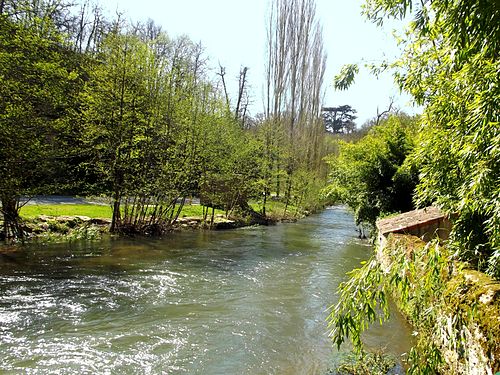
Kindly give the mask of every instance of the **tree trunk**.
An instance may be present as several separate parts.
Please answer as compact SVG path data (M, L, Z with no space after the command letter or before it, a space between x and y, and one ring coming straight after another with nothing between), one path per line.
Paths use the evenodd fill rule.
M286 184L287 188L286 187L285 198L285 205L283 215L283 219L285 219L287 210L290 202L291 197L292 181L292 173L290 169L288 172L288 176Z
M115 193L114 197L113 208L112 220L111 225L110 232L113 233L115 232L120 221L120 204L121 204L120 200L120 195L119 193Z
M268 192L268 188L266 187L265 186L264 193L262 209L262 214L265 218L266 216L266 208Z
M22 228L20 221L19 212L18 198L10 196L2 196L1 200L2 204L2 208L1 211L3 215L4 222L3 229L3 238L8 239L22 238L24 234Z

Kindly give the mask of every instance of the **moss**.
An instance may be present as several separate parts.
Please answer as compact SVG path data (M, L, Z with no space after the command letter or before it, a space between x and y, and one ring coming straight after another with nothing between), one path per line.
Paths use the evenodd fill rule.
M69 232L70 228L65 223L55 220L51 220L47 221L48 226L48 230L53 233L67 234Z
M67 242L77 240L95 240L101 238L102 234L108 231L109 222L105 220L92 219L84 216L65 216L53 217L42 215L37 218L32 218L23 220L23 224L27 239L42 243L53 242Z
M449 282L443 296L446 303L447 310L450 312L461 312L465 317L469 326L474 325L478 327L479 331L484 338L480 343L487 357L492 359L493 370L500 371L500 283L493 280L483 273L473 270L463 269Z
M403 294L401 290L395 291L396 300L403 311L422 334L427 336L422 342L430 347L436 345L444 362L443 373L469 373L470 369L474 369L479 367L488 368L494 373L500 370L500 284L481 272L467 269L467 265L454 260L449 250L441 246L432 250L427 246L438 246L427 244L416 237L405 235L389 235L385 248L379 249L378 256L385 268L396 267L399 274L410 282ZM437 261L436 254L442 258ZM402 297L404 293L408 294L406 298Z
M337 364L334 369L327 370L327 375L382 375L402 373L404 371L402 365L398 362L394 356L378 351L376 352L366 352L359 356L351 353L341 358L340 363Z

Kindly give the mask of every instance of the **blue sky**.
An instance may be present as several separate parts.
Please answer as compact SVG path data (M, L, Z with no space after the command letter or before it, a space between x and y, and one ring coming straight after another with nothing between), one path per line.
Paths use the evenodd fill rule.
M210 64L215 70L219 63L226 67L228 88L235 93L237 89L237 76L241 66L249 66L249 79L253 103L250 111L254 115L262 111L262 88L264 77L266 34L266 22L270 0L101 0L100 4L112 14L117 9L125 13L126 17L134 21L152 19L158 24L172 37L186 34L195 42L201 42L210 60ZM375 116L378 108L382 111L387 108L391 96L396 97L396 104L406 112L413 113L417 110L412 107L409 96L401 95L390 74L385 74L377 79L362 68L354 86L344 92L335 91L332 86L333 78L343 64L350 63L378 62L398 55L398 49L392 37L392 31L396 24L387 25L382 29L365 20L361 13L362 0L316 0L318 17L323 27L323 34L325 49L328 55L325 83L326 92L324 106L331 106L349 104L358 111L358 125Z

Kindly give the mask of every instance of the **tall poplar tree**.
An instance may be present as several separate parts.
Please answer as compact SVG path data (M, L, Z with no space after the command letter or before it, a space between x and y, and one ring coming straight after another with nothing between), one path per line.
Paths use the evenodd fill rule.
M266 150L272 150L268 146L272 143L282 146L268 155L274 165L276 181L273 188L265 187L265 193L273 189L279 196L284 189L286 204L302 193L294 191L294 183L296 179L314 182L316 178L315 174L320 168L323 152L324 131L320 115L323 92L323 82L326 60L326 55L323 48L322 30L316 15L316 5L314 0L277 0L272 3L267 32L266 95L265 115L267 124L283 131L265 132L269 136L273 134L285 136L282 140L266 140ZM307 173L294 175L300 169Z

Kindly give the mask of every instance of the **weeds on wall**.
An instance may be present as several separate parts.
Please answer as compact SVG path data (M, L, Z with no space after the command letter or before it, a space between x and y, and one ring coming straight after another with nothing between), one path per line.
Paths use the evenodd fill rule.
M328 320L331 337L338 349L346 340L350 340L356 352L360 356L364 355L362 333L372 324L377 322L381 324L389 318L388 298L392 295L401 310L413 325L416 343L408 355L408 374L452 374L465 373L472 368L484 368L486 373L495 371L499 364L498 354L499 344L494 325L482 324L484 316L498 313L498 305L491 305L494 312L480 313L477 303L469 302L465 296L470 295L471 285L463 274L460 263L456 262L451 252L439 244L437 240L426 244L416 238L404 236L390 236L388 245L381 256L382 262L373 258L349 274L350 278L339 286L340 299L338 303L332 307ZM477 329L481 325L488 333L485 338ZM491 295L496 299L499 294L496 289ZM387 263L382 259L391 259Z

